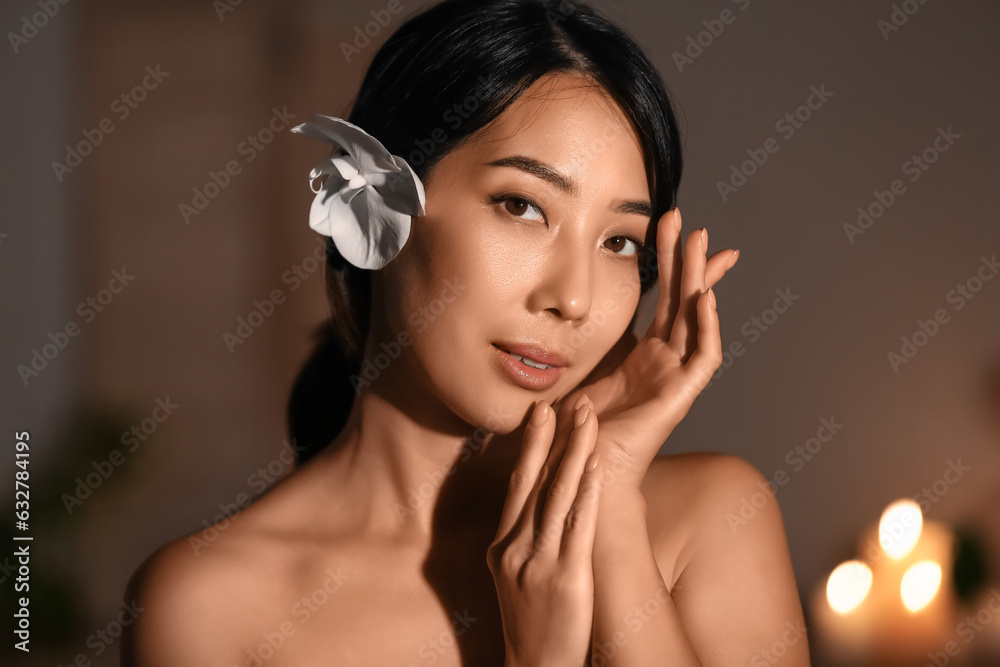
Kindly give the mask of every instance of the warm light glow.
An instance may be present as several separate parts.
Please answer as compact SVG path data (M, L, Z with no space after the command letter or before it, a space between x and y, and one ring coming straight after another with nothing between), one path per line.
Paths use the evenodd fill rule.
M919 505L910 498L893 502L883 511L879 525L879 540L883 549L890 557L898 559L907 555L918 542L922 528L922 515Z
M872 581L872 572L868 565L858 560L851 560L838 565L829 576L826 590L828 602L833 610L840 614L846 614L856 608L866 597L871 587Z
M909 611L914 612L918 611L930 603L939 589L942 578L942 569L938 563L931 561L922 561L911 566L905 573L901 581L900 591L903 602Z

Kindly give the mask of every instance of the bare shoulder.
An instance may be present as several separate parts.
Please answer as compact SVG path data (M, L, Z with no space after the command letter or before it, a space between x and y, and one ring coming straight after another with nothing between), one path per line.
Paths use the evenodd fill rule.
M245 585L246 568L234 567L234 559L226 557L225 547L198 552L191 538L204 539L204 534L178 538L159 548L144 561L132 576L126 589L125 601L136 609L136 617L123 642L122 665L140 667L175 664L199 665L220 664L233 664L236 636L231 643L220 636L222 628L240 625L240 611L241 579Z
M661 551L672 547L676 557L676 579L696 557L702 562L707 556L720 555L724 557L726 549L739 542L744 550L751 548L787 553L783 523L778 503L765 477L753 464L735 455L712 452L692 452L657 457L650 466L642 490L647 502L650 537Z
M281 493L274 497L265 496L236 515L198 532L172 540L155 551L136 570L126 587L125 602L135 605L136 618L123 642L122 666L151 667L181 664L193 666L239 663L243 657L241 650L260 624L269 622L276 606L276 594L296 564L284 535L276 535L268 529L282 510Z
M696 452L656 458L642 486L647 502L650 537L661 572L670 571L671 594L703 664L735 664L761 658L778 642L788 665L808 665L808 650L802 611L778 500L765 476L755 466L739 456L709 452Z
M671 540L679 547L678 541L683 539L685 548L677 555L686 561L692 551L715 533L716 524L727 526L715 520L724 517L734 506L739 511L739 497L768 486L764 477L751 463L735 455L712 452L690 452L673 455L662 455L654 458L641 487L647 504L651 537L660 540Z

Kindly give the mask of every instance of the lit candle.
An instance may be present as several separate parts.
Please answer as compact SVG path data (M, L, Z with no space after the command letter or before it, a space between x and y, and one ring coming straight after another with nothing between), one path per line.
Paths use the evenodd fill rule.
M942 650L954 632L956 604L951 578L954 539L950 530L941 523L924 522L918 505L909 499L888 505L877 525L873 524L864 532L858 546L859 560L843 564L832 572L821 595L820 586L813 593L811 608L818 627L821 642L833 658L857 664L868 663L882 666L924 664L928 653Z
M859 664L871 655L874 643L877 639L874 617L874 608L869 598L873 581L871 568L864 561L853 560L840 564L823 584L816 586L811 597L810 606L815 625L818 630L816 641L823 646L823 654L846 664Z

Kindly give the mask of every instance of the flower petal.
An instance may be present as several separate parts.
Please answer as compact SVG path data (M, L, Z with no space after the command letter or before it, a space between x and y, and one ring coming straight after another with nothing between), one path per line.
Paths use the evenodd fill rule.
M356 126L342 119L317 114L310 122L295 127L291 131L305 133L342 148L356 160L360 172L367 174L383 171L395 171L399 169L392 156L379 141Z
M422 182L405 160L388 152L381 143L356 126L341 119L317 115L308 123L297 126L292 131L312 135L341 148L348 155L329 158L315 167L310 173L311 185L320 176L327 176L318 190L310 185L316 194L310 210L310 226L318 232L332 237L338 249L346 260L359 267L372 270L380 268L396 256L408 238L412 216L424 216L425 194Z
M370 263L374 269L381 268L397 255L409 237L411 218L410 214L398 211L386 205L385 201L375 189L368 187L368 196L366 200L368 211L371 233Z

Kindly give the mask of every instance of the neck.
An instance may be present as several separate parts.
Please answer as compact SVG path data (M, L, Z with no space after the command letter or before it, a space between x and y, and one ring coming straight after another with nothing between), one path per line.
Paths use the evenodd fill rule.
M431 535L464 530L487 522L495 530L506 495L507 483L520 449L522 429L502 436L478 429L461 420L442 404L432 405L425 392L412 392L407 398L387 396L375 387L364 390L355 398L347 424L322 457L330 468L340 495L360 529L383 536L429 541ZM413 397L421 393L425 400Z

